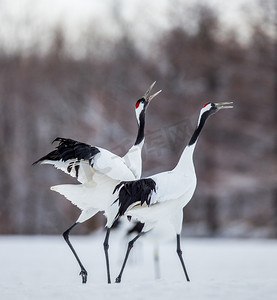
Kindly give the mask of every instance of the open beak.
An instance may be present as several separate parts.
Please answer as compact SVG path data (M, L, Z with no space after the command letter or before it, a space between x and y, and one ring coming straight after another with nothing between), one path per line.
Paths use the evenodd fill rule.
M233 108L233 102L222 102L220 103L215 103L216 108L219 109L226 109Z
M161 90L150 96L149 95L149 94L154 86L156 82L156 81L152 83L149 88L146 92L143 97L145 100L149 102L161 92L163 90Z

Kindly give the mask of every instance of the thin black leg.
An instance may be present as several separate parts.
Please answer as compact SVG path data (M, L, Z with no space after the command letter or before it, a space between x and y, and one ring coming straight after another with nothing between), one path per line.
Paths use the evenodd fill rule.
M188 273L187 273L185 265L183 260L181 247L180 246L180 234L177 234L177 253L183 268L186 278L187 281L191 281L190 280L188 276Z
M124 261L120 272L117 278L116 279L116 283L120 283L121 282L121 278L127 261L129 254L131 250L132 249L135 242L143 233L141 231L137 236L128 243L128 246Z
M69 239L69 234L72 229L79 223L74 223L72 226L63 233L63 236L66 242L70 248L76 259L81 269L80 275L82 276L82 283L86 283L87 281L87 271L85 269L78 256Z
M108 240L109 242L110 228L107 228L105 239L103 244L104 248L105 256L106 260L107 276L108 283L110 284L111 282L110 272L109 257L108 253L109 245Z

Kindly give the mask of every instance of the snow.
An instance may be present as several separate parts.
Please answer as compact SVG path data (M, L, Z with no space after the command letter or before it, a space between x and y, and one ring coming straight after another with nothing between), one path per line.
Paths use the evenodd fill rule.
M101 231L96 234L85 236L72 236L72 242L89 273L87 285L81 284L80 270L72 254L61 236L0 236L0 263L2 272L0 274L0 291L1 299L92 299L102 300L127 299L137 300L142 299L213 299L227 300L232 299L254 300L263 298L267 300L276 299L277 287L277 241L271 240L236 240L214 239L200 239L182 238L182 244L184 259L192 282L186 282L182 269L175 250L175 241L163 244L160 248L162 279L154 279L153 250L153 244L139 242L134 248L120 284L106 284L106 279L104 255L102 247L105 232ZM114 233L111 237L110 245L111 267L113 281L118 274L126 246L126 241L122 240L118 234Z

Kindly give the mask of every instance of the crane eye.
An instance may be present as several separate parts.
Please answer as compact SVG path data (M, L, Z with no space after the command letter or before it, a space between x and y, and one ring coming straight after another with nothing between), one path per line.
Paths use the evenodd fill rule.
M211 103L209 102L208 102L204 104L203 108L207 106L207 105Z

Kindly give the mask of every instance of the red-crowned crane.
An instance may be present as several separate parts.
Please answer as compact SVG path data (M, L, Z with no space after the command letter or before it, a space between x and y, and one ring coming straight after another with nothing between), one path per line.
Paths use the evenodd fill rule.
M141 232L133 239L129 243L123 264L120 272L115 282L120 282L129 254L135 241L144 233L167 222L171 223L175 230L177 237L177 253L183 268L187 281L189 280L183 259L180 244L180 234L182 229L183 213L183 209L191 199L195 190L197 180L193 160L193 153L200 133L208 117L222 109L232 108L232 102L214 103L209 102L201 109L197 126L188 144L185 148L176 166L173 170L157 174L146 178L133 181L122 182L116 186L114 193L118 196L116 200L120 206L117 214L115 220L121 216L125 215L144 224Z
M87 279L87 272L79 258L69 239L69 233L77 224L82 223L94 216L98 211L103 211L107 219L106 225L107 229L104 243L104 247L106 262L108 283L111 283L108 251L109 245L108 243L111 227L117 211L116 205L112 205L114 200L113 191L115 187L120 181L133 180L141 178L142 164L141 152L144 142L145 114L150 101L162 91L159 91L151 96L149 95L155 83L155 81L149 88L141 99L138 100L135 105L135 111L138 124L138 130L137 137L134 144L124 157L120 157L113 153L105 149L65 138L58 137L54 141L59 143L56 149L33 163L50 164L77 179L82 184L67 184L52 186L51 190L55 191L63 195L74 204L82 211L77 221L64 232L63 236L75 257L81 269L82 283L86 283Z

